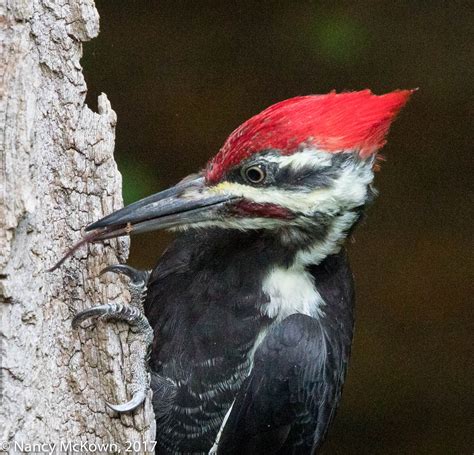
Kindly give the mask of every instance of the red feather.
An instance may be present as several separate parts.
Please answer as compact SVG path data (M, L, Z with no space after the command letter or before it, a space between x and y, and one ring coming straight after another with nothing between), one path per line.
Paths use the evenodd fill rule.
M214 183L220 180L227 170L253 154L267 149L278 149L284 154L290 154L305 145L329 152L356 151L363 157L367 157L377 152L385 143L385 137L395 116L408 100L414 90L399 90L379 96L375 95L369 90L336 94L335 91L325 95L313 95L296 97L275 104L245 122L232 133L207 168L206 178L209 183Z

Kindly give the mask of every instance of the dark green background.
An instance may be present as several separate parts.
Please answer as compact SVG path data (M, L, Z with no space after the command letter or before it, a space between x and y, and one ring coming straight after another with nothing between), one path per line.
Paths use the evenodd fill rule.
M342 90L370 88L377 93L403 88L420 88L393 127L384 155L388 158L375 181L381 193L366 222L356 233L356 243L350 246L358 293L357 322L352 362L341 406L323 453L332 454L470 454L474 452L473 338L471 254L472 193L473 35L473 2L435 1L269 2L141 1L98 0L102 33L85 47L83 62L89 90L88 102L94 109L98 93L106 91L118 115L116 155L124 180L124 196L127 203L171 185L185 175L200 169L222 144L228 134L244 120L276 101L297 95ZM133 237L130 263L150 269L170 237L166 232Z

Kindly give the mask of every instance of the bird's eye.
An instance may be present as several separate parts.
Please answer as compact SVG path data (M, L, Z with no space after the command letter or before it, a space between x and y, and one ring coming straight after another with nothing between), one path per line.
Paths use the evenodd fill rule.
M253 165L244 169L242 173L244 178L249 182L255 184L257 184L263 182L266 176L266 174L265 170L262 165Z

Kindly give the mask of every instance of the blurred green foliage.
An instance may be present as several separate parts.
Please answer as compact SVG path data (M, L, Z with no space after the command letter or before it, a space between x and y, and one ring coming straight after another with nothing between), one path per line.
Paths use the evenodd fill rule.
M352 17L344 15L336 16L316 18L312 24L312 29L308 33L309 38L313 32L314 36L313 42L316 50L322 54L324 58L337 64L353 65L355 60L362 54L368 52L368 43L367 30Z
M133 153L129 153L117 157L117 163L123 179L122 192L124 204L127 205L153 193L159 190L157 183L159 179L156 170L142 162L132 159Z

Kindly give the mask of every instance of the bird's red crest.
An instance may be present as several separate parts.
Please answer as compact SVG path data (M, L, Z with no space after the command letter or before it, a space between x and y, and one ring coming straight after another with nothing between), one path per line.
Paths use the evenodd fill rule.
M267 149L276 149L285 154L291 154L305 145L329 152L357 151L363 158L375 153L385 144L385 137L394 118L400 109L405 105L413 90L399 90L379 96L375 95L369 90L336 94L335 91L325 95L313 95L296 97L275 104L245 122L230 135L218 153L209 164L206 173L206 180L210 183L218 182L228 170L253 154Z

